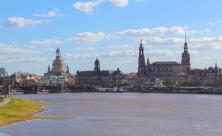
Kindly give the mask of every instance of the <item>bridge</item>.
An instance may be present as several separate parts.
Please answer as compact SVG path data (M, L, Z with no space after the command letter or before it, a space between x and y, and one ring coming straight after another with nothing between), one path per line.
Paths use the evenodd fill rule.
M21 92L23 92L25 94L36 94L41 91L44 90L45 90L50 93L61 93L65 90L63 85L58 85L46 86L30 85L26 86L8 85L1 85L0 88L0 94L4 95L8 95L11 91L12 93L12 90L21 90Z

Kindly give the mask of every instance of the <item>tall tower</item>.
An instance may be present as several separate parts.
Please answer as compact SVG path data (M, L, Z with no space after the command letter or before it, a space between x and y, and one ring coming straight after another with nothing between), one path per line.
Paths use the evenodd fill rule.
M185 74L186 73L190 70L191 66L190 59L190 55L188 51L188 47L186 35L185 33L185 39L184 48L184 52L182 54L182 59L181 60L182 70Z
M66 69L66 73L69 74L70 74L69 67L67 64Z
M145 74L145 60L144 53L144 49L142 41L142 39L140 45L139 50L138 65L138 77L140 77L140 76Z
M48 65L48 72L46 73L50 74L51 72L50 65Z
M98 74L100 71L100 63L98 59L95 60L94 68L94 72L96 72Z

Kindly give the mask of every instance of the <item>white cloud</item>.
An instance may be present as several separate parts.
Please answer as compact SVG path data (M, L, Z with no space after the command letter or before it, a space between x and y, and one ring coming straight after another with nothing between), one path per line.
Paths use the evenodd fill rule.
M56 38L55 39L51 39L41 40L35 40L31 41L31 44L35 46L40 46L53 45L59 45L63 44L63 41L60 40Z
M69 41L78 42L96 42L104 40L116 39L127 38L143 38L147 39L148 36L152 42L153 39L154 41L161 40L158 42L164 43L163 39L158 39L158 37L168 36L183 35L184 35L186 31L188 34L205 33L210 32L205 29L203 30L197 30L187 29L181 26L173 26L171 27L163 27L149 28L147 27L139 29L129 29L118 31L113 33L95 32L96 33L90 32L84 32L76 34L75 36L69 39ZM167 40L171 40L176 43L179 42L176 40L182 40L174 38L176 39L165 39L165 41Z
M135 49L135 45L137 44L123 44L121 45L114 45L108 46L108 49L112 50L125 49ZM137 45L136 48L137 50Z
M97 49L94 47L82 47L80 48L76 48L72 50L75 51L85 51L83 50L87 51L85 50L89 51L93 51Z
M90 32L85 32L83 33L79 33L75 36L74 37L69 39L69 41L76 42L97 42L103 40L107 38L107 35L105 33L101 32L94 33Z
M114 5L119 7L123 7L128 5L128 0L111 0L111 1Z
M9 43L9 44L4 43L0 43L0 64L4 66L5 66L6 69L12 73L16 71L25 71L34 72L34 70L37 74L39 72L38 70L42 68L40 64L44 64L43 63L47 65L49 61L48 58L40 57L38 56L43 56L44 54L44 52L40 50L27 47L21 47L21 45L13 44Z
M49 17L62 16L62 14L61 14L59 9L55 9L42 13L34 14L34 16L43 17Z
M80 2L78 2L74 3L72 7L84 13L88 14L92 14L94 12L94 8L99 6L101 4L105 2L108 2L112 4L117 7L124 7L128 5L128 0L96 0L96 1Z
M92 14L94 10L94 8L100 5L102 1L103 0L97 0L93 2L77 2L73 4L73 8L74 8L84 13L88 14Z
M24 60L24 62L29 63L34 63L32 62L39 63L48 63L49 61L49 59L48 58L38 57L34 57L32 58L28 58Z
M175 35L184 35L185 33L189 34L204 33L209 32L209 30L208 29L200 30L191 30L181 26L173 26L171 27L162 27L150 28L144 27L146 28L136 29L128 29L116 32L116 35L120 37L139 37L143 38L141 37L154 36L160 36L160 35L162 36L167 34L170 35L168 34Z
M86 59L93 58L97 58L101 55L97 54L67 54L63 57L66 59L72 59L70 60L77 59Z
M108 52L97 54L83 54L73 53L67 54L65 55L65 59L79 59L96 58L100 58L109 57L107 58L112 57L110 58L117 57L137 57L138 55L138 50L133 49L117 50L113 49L115 50L109 50ZM170 57L174 56L177 56L181 54L181 51L162 50L154 49L156 50L151 50L145 51L145 54L148 56L164 57L169 56L167 57L172 56Z
M12 27L17 27L22 28L26 26L30 26L37 25L43 23L43 22L44 21L40 20L26 19L22 17L18 17L14 16L13 17L9 17L8 20L5 25Z
M23 56L28 55L38 54L42 54L42 53L41 51L28 48L17 47L17 45L9 44L0 43L0 55L11 56L15 56L19 55Z
M211 20L207 23L210 25L222 24L220 23L222 23L222 19L220 20Z

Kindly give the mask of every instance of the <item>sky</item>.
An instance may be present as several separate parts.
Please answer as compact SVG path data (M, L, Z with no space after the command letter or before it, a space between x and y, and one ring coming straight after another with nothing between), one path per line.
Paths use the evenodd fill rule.
M97 57L100 61L101 69L114 70L118 68L126 73L137 71L138 63L138 47L142 38L145 50L145 57L150 59L151 62L160 61L181 61L181 53L183 52L184 36L187 32L187 38L191 60L192 68L203 68L213 66L217 63L219 67L222 67L222 13L222 0L213 0L209 1L197 0L103 0L46 0L42 1L32 0L2 0L0 6L0 67L4 67L9 73L19 72L28 72L38 74L42 74L46 72L49 64L51 65L54 58L56 49L60 48L64 62L68 65L72 73L76 73L77 70L92 70L94 66L94 62Z

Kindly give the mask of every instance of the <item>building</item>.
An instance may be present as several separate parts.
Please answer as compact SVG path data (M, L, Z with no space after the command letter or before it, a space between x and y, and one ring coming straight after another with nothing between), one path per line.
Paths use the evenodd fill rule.
M187 73L189 72L191 65L190 60L190 56L188 50L188 45L186 39L186 35L185 37L184 50L182 54L181 63L174 61L167 61L153 62L151 65L149 58L147 59L147 63L145 62L144 49L142 41L141 41L139 49L138 68L138 84L141 84L146 82L151 79L156 78L163 81L164 84L168 86L177 85L181 82L185 80L187 80L188 76Z
M100 63L98 59L96 59L94 65L94 70L92 71L77 71L76 74L76 86L87 87L101 86L102 87L118 87L122 85L125 78L125 76L117 67L117 70L109 71L111 70L101 70L100 67Z
M14 74L2 77L1 78L1 85L5 85L20 86L27 86L36 85L38 82L40 78L38 75L28 73L16 72L18 73L14 73Z
M5 68L1 67L0 70L0 77L3 77L8 75L7 70L6 72Z
M39 82L39 86L50 86L63 85L68 86L70 82L71 83L73 84L73 78L70 78L74 76L75 75L71 75L69 69L69 65L65 66L60 50L61 49L57 49L56 51L56 55L55 59L54 59L52 64L52 68L51 69L49 64L48 68L47 73L45 73L43 77L42 76ZM72 82L68 80L71 79L72 81Z
M141 88L162 88L163 86L163 81L157 78L146 78L148 79L144 81L142 85L141 83Z
M130 74L126 74L126 85L129 87L134 87L137 83L137 73L128 73Z
M57 49L56 52L56 56L54 60L53 59L52 68L51 70L50 65L48 66L48 70L46 74L45 75L61 76L68 76L70 73L68 64L65 68L64 62L61 55L60 49Z
M190 57L190 55L188 51L188 46L186 38L186 34L185 36L184 51L182 54L181 59L182 57L181 62L182 72L186 74L188 74L188 72L191 68Z
M142 41L141 42L139 49L138 66L138 78L137 83L142 86L151 81L151 79L157 78L158 79L162 81L164 85L172 87L183 86L222 86L222 69L220 69L215 63L215 67L211 67L203 69L193 69L191 68L190 57L190 53L189 55L187 40L185 35L184 51L183 52L181 56L181 61L180 63L175 61L168 61L156 62L150 63L150 59L147 59L147 63L145 62L144 49Z
M39 76L35 74L27 74L22 76L22 81L20 82L20 86L32 86L37 85L40 79L40 76Z
M222 84L222 69L218 68L216 63L215 66L216 67L210 67L207 69L208 68L202 69L191 69L188 74L189 74L189 82L185 82L184 84L186 85L193 86L219 86L219 88Z

